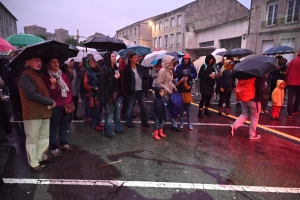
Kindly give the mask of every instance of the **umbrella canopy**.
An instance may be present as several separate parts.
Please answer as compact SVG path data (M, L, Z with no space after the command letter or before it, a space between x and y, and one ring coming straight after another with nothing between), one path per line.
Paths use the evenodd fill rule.
M254 54L254 52L248 49L236 48L237 49L233 49L226 51L227 52L223 54L223 57L229 57L229 56L233 57L237 57L241 58L251 54Z
M227 50L224 48L219 48L221 49L216 49L211 53L213 56L218 55L222 56Z
M9 65L10 68L15 76L19 76L17 75L24 70L24 64L20 65L20 63L24 63L24 62L27 58L29 55L34 54L41 57L42 59L46 59L50 56L55 56L61 60L62 61L64 61L71 57L75 57L79 51L75 52L76 51L69 49L69 45L65 44L55 41L51 40L53 41L44 41L37 44L28 45L22 50L18 56L13 59Z
M85 43L83 44L87 47L104 50L109 51L117 51L122 49L126 49L127 48L125 44L120 40L116 38L112 38L108 36L103 36L105 37L96 37L92 38Z
M193 62L194 65L196 69L197 73L198 73L202 65L204 64L206 56L201 56L200 58ZM216 63L218 63L222 61L223 61L223 57L218 55L215 55Z
M15 50L15 47L14 47L8 42L2 38L0 38L0 52L7 52L11 50Z
M248 75L250 76L261 77L277 68L277 63L275 59L271 57L270 57L258 55L250 57L249 57L245 59L236 65L235 66L232 72L231 76L235 78L242 78Z
M142 66L146 67L150 67L152 62L156 57L158 55L163 53L167 53L166 52L165 50L161 50L159 51L155 51L151 53L146 55L144 58L144 59L141 64Z
M37 36L28 34L14 34L5 38L5 40L9 42L11 44L15 46L23 47L27 45L34 44L44 41L43 39Z
M145 55L151 53L151 49L149 47L137 45L127 45L127 49L125 49L121 50L118 54L123 58L126 58L126 56L128 52L132 52L137 54L139 56Z
M174 62L179 61L180 57L179 59L180 54L179 56L178 52L165 52L157 55L156 56L152 62L151 62L150 66L152 66L157 65L161 63L162 59L165 55L169 55L174 57Z
M296 53L296 50L294 48L287 46L276 46L272 48L263 53L263 55L270 55L283 54L287 54Z

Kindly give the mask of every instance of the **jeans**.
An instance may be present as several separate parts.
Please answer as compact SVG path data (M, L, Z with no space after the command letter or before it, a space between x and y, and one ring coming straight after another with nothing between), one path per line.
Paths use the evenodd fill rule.
M141 117L142 124L147 124L148 122L147 112L145 99L145 95L144 91L140 90L141 91L136 91L134 95L129 96L129 95L126 96L127 100L127 104L126 109L127 109L125 115L126 123L127 125L132 124L132 113L135 99L136 100L137 100L140 107Z
M115 102L109 103L106 104L106 108L108 106L112 106L114 109L112 111L108 111L108 109L106 109L106 113L104 129L104 135L111 135L112 133L111 123L114 118L114 128L116 132L121 132L122 130L122 126L120 120L120 104L122 101L122 97L118 97L120 98Z
M67 137L68 124L71 116L71 114L66 114L63 107L56 107L52 109L52 116L50 119L50 149L53 150L54 150L58 148L57 143L57 133L58 133L60 144L61 146L67 144L68 144Z
M9 155L10 147L9 141L8 141L6 137L3 129L2 128L1 123L0 125L0 179L1 179L3 175L4 169L5 166Z
M230 108L230 107L231 91L223 91L225 92L220 92L220 97L218 107L221 108L223 107L223 103L225 102L226 108Z
M294 112L297 112L299 108L300 100L300 86L295 86L289 85L287 86L288 90L288 102L287 106L288 116L292 116L293 111Z
M239 117L233 124L232 126L233 126L235 130L243 124L248 118L250 116L249 136L250 137L252 137L256 135L256 130L259 118L259 116L261 109L261 104L260 102L250 101L248 102L241 102L242 113Z
M156 118L154 120L154 130L164 129L163 128L163 127L165 123L165 121L164 120L160 120Z
M261 108L264 112L266 110L268 102L268 99L262 99L261 106Z
M49 119L34 119L30 120L24 120L24 127L26 138L25 144L28 162L31 167L36 167L40 165L39 162L43 161L43 160L47 159L47 153L49 145L49 123L51 123ZM56 131L55 133L55 137L54 139L56 144ZM67 127L67 124L64 126ZM51 139L51 134L50 137Z
M88 96L85 96L85 118L87 118L91 117L91 116L90 101Z
M103 105L102 103L99 103L100 107L98 108L91 107L90 110L91 110L92 120L92 127L94 128L98 126L102 123L102 119Z
M205 104L205 108L208 108L210 106L210 102L213 94L201 94L202 96L201 100L199 104L199 109L202 109Z
M191 113L190 115L191 111L190 113L191 104L189 103L184 103L183 106L183 108L180 115L180 125L182 126L184 122L184 111L186 111L187 118L188 122L188 125L191 125Z

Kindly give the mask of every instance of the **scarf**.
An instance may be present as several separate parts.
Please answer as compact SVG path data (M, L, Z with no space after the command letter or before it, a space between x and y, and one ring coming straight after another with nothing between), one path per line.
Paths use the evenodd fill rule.
M63 97L67 97L67 94L70 90L67 85L64 81L62 77L62 71L60 69L56 72L53 72L49 70L48 73L49 71L50 76L52 76L57 79L57 81L61 89L61 96Z

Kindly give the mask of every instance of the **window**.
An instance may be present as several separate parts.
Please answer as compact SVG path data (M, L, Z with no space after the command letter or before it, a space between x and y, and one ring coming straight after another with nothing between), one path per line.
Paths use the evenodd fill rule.
M130 29L130 36L132 36L132 29Z
M276 1L274 2L272 2L268 3L267 21L267 25L272 25L277 24L277 20L278 6L278 2Z
M159 22L159 30L162 30L162 22Z
M159 46L157 47L162 47L162 37L159 37Z
M154 38L154 46L153 44L154 48L157 48L157 38Z
M238 38L233 38L221 40L220 43L221 44L220 48L231 49L237 48L241 48L241 45L242 37L236 37Z
M205 47L214 46L214 41L207 41L209 42L205 42L199 43L200 47Z
M288 1L287 2L287 13L286 20L287 22L291 22L298 21L299 13L300 0L290 0Z
M295 48L295 38L289 38L285 39L282 39L280 45L284 46L288 46L294 48ZM294 55L292 54L285 54L284 57L290 62L294 57Z
M178 17L177 15L177 25L181 25L182 17L180 14Z
M136 35L136 28L134 28L134 35Z
M163 27L168 28L169 21L167 20L169 19L165 20L165 26Z
M168 46L168 35L165 35L164 38L164 46Z
M128 36L128 31L126 31L126 36Z
M171 18L171 27L175 27L175 18L173 18L175 17Z
M176 39L177 45L180 45L181 43L181 33L176 33Z
M155 31L159 31L158 30L159 26L158 28L158 23L156 23L155 26Z
M170 44L171 46L174 45L174 34L171 34L170 37Z

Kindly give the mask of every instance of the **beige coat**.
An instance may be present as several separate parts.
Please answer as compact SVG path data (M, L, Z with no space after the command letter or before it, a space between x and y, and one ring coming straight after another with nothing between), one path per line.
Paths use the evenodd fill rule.
M171 70L169 65L173 58L175 57L169 55L165 55L162 60L162 64L163 68L159 71L157 78L157 85L162 87L169 93L173 92L173 90L177 90L176 87L173 82L173 74L172 70Z

